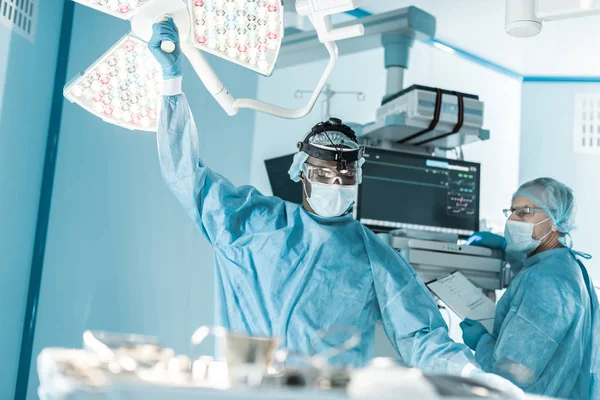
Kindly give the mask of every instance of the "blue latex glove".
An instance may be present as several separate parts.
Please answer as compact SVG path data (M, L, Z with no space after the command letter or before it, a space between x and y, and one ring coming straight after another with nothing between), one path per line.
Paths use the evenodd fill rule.
M507 246L507 242L503 236L497 235L490 232L477 232L467 239L465 245L470 246L475 246L484 247L492 249L499 249L505 251ZM525 254L513 253L505 253L505 259L510 265L514 277L523 267L523 262L526 256Z
M148 47L150 51L162 67L164 79L171 79L182 75L181 72L181 50L178 29L172 18L169 17L168 21L157 23L153 25L153 33L152 37L148 43ZM162 41L170 41L176 44L176 49L171 53L166 53L160 48Z
M467 239L465 244L469 246L476 246L489 248L494 249L499 249L504 250L507 245L505 238L502 236L494 234L490 232L477 232Z
M480 322L466 318L463 322L460 323L460 328L462 329L463 333L462 337L465 344L473 350L476 350L477 345L480 340L484 334L488 333L487 329L483 326Z

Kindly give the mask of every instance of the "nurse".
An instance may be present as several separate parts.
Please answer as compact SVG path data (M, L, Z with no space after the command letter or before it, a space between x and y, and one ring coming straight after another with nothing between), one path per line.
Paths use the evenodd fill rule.
M505 248L506 255L517 268L517 274L497 306L493 332L489 334L481 323L467 319L461 323L464 342L475 351L476 358L484 371L500 375L510 380L526 392L566 399L599 399L598 384L598 342L600 334L598 299L590 277L580 258L589 259L589 255L572 251L569 233L574 229L575 202L572 189L552 178L540 178L523 184L513 196L511 207L504 212L508 218L504 239L484 233L476 234L469 240L471 245Z

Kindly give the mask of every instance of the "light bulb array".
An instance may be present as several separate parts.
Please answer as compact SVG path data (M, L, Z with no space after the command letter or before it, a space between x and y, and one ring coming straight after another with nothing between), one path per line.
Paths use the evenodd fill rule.
M270 75L275 65L283 37L283 8L281 0L190 0L193 36L192 42L196 47L265 75Z
M164 85L161 67L149 51L145 42L131 35L126 35L91 67L66 86L64 94L70 101L74 102L108 122L134 130L156 131L160 105Z
M76 2L109 14L122 19L129 19L144 5L152 0L75 0Z

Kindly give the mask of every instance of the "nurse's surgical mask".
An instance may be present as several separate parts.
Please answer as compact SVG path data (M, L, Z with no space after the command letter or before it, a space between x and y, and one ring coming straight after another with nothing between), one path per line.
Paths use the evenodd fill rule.
M508 220L505 229L505 238L507 242L506 252L528 254L537 249L545 238L552 233L552 229L540 239L533 239L533 233L535 226L542 224L549 220L548 218L535 224L532 223Z

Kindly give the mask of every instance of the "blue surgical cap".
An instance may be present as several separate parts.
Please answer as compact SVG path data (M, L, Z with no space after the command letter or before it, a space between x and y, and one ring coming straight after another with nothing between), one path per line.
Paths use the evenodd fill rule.
M575 228L574 220L575 216L575 204L573 192L569 187L551 178L539 178L523 184L513 196L513 200L517 196L523 196L532 200L536 206L544 210L544 211L556 227L559 232L566 234L572 232Z
M309 143L315 145L322 147L329 150L337 150L332 147L332 141L335 146L341 145L349 149L359 149L359 144L349 139L349 137L337 131L328 131L325 133L321 133L314 135L309 139ZM288 172L291 180L295 182L299 182L304 166L309 156L307 153L300 151L294 155L293 162ZM359 174L361 173L360 169L365 162L365 158L361 158L358 162Z

